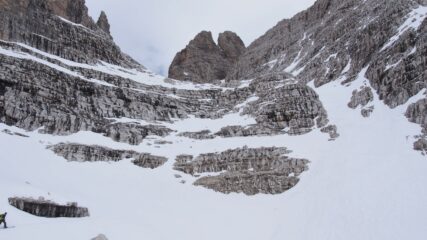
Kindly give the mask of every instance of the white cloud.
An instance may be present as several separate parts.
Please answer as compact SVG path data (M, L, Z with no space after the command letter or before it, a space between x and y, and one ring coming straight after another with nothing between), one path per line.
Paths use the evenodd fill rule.
M117 44L127 53L147 67L156 72L167 75L167 70L175 54L186 46L189 41L199 32L203 30L213 31L214 38L221 32L228 30L235 31L247 45L260 36L282 19L290 17L313 4L315 0L202 0L120 0L86 0L91 15L96 20L101 10L106 11L111 25L112 34Z

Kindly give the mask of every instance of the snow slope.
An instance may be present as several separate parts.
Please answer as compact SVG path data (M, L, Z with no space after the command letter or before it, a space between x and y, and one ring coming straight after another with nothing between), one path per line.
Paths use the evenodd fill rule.
M331 122L337 125L341 136L335 141L328 141L328 136L317 130L301 136L276 136L233 138L217 138L209 140L194 140L177 136L178 132L201 130L208 126L214 130L224 125L232 125L241 120L242 116L229 116L216 120L203 120L191 118L167 125L180 131L162 139L173 143L165 145L155 145L156 137L152 137L138 146L130 146L90 132L82 132L68 136L53 136L30 132L0 124L1 167L0 184L0 211L8 211L8 224L17 228L5 230L0 229L0 239L15 240L25 239L64 240L89 239L103 232L110 240L133 239L167 240L174 239L203 239L207 240L228 239L258 240L263 239L341 239L382 239L386 240L399 239L423 240L427 235L427 187L427 160L412 149L413 137L420 132L420 127L407 121L403 114L406 106L390 109L376 98L373 104L376 108L370 118L363 118L358 110L352 110L347 107L352 91L368 83L362 74L347 88L336 81L316 89L328 113ZM190 176L182 176L187 182L183 184L173 176L178 173L171 168L176 155L214 152L245 146L253 147L281 146L293 150L292 156L310 159L310 170L302 174L301 180L294 188L280 195L258 195L249 197L242 194L220 194L191 184L194 179ZM131 149L168 157L169 161L165 166L154 170L139 168L128 160L112 163L84 163L68 162L45 147L60 142L69 142L100 145L118 149ZM62 203L75 201L89 209L91 217L79 219L48 219L32 216L8 205L7 198L14 196L40 196ZM6 129L25 134L30 137L12 136L2 132ZM410 100L408 104L422 97L421 93Z

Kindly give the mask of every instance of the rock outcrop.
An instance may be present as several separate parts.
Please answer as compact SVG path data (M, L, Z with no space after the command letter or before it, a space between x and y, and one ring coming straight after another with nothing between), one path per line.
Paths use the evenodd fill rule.
M109 34L110 34L110 26L106 13L103 11L102 11L99 17L97 22L97 26L105 32Z
M363 108L361 111L362 116L366 118L371 117L369 116L373 113L374 109L374 106L369 106L371 107Z
M293 77L287 74L269 74L257 78L251 82L250 87L252 87L258 99L249 103L243 108L242 113L254 116L260 129L270 129L277 132L287 129L286 132L292 135L298 135L306 133L316 126L320 128L325 126L328 121L326 112L316 92L309 87L303 84L297 83Z
M354 90L350 101L348 104L348 107L354 109L358 108L360 105L361 111L361 115L366 118L370 116L374 110L374 106L367 106L368 104L374 100L374 93L373 93L371 88L366 86L364 86L359 89Z
M350 101L348 104L349 107L354 109L358 107L358 106L365 107L369 102L373 101L374 97L373 93L370 87L366 87L366 86L358 90L354 90Z
M170 134L172 130L162 126L154 125L145 125L145 126L134 123L115 123L104 126L104 136L107 136L118 142L124 142L133 145L138 145L143 142L146 137L150 135L154 135L164 137Z
M232 67L236 62L239 56L244 52L245 48L243 41L234 33L229 31L219 34L218 45L214 42L211 32L203 31L196 36L187 46L187 47L176 55L169 69L169 77L175 79L191 81L197 83L208 83L217 80L221 80L225 78Z
M9 135L14 136L16 136L28 138L30 136L27 136L27 135L15 132L13 132L7 129L5 129L0 132L2 132Z
M202 173L219 173L218 175L202 177L195 181L194 185L201 186L220 192L225 193L237 192L252 195L260 193L269 194L275 194L282 193L296 185L299 180L298 176L308 169L308 160L287 157L286 154L291 153L285 148L257 148L255 149L246 147L218 153L214 153L202 154L195 158L190 155L182 155L178 156L174 165L174 169L195 176Z
M100 234L94 238L90 239L93 240L108 240L108 239L104 234Z
M427 98L424 98L414 103L409 105L405 114L409 121L415 123L420 124L422 127L422 133L418 136L416 136L417 140L414 144L414 149L421 152L423 155L427 155Z
M63 157L69 161L87 162L106 161L118 161L126 159L133 159L132 162L136 165L145 168L149 168L153 169L162 166L167 160L167 158L153 155L146 153L139 153L135 151L125 150L117 150L95 145L90 146L86 145L70 143L63 143L55 145L48 147L56 154Z
M212 139L216 137L210 132L212 131L209 130L201 130L203 131L193 132L184 132L177 135L179 136L186 137L194 139L202 140L203 139Z
M95 64L101 61L132 68L143 68L129 57L121 52L118 46L116 46L108 32L98 26L90 17L84 0L2 0L0 3L0 39L7 41L18 42L26 44L39 50L77 62L90 63Z
M417 140L414 144L414 149L418 151L422 152L423 155L426 155L427 153L427 140L424 136L424 138L421 138Z
M414 103L409 105L407 109L405 114L409 121L415 123L419 124L423 126L427 126L427 99L425 98Z
M134 164L140 167L154 169L159 167L163 165L167 162L167 158L166 157L156 156L149 154L142 154L132 161L133 163Z
M328 133L330 137L330 140L334 140L340 136L338 132L338 129L336 125L329 125L321 129L321 132L326 133Z
M38 199L28 198L22 198L14 197L8 199L10 205L14 206L18 209L33 215L41 217L54 218L64 217L69 218L75 218L88 217L89 213L88 209L83 207L79 207L77 203L71 203L64 205L58 204L52 201L46 200L42 198Z

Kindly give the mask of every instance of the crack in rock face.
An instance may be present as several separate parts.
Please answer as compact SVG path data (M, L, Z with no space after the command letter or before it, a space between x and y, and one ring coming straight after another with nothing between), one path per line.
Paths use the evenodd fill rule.
M308 160L304 159L291 158L286 155L291 152L285 148L278 148L274 147L264 148L249 148L245 147L226 151L219 153L212 153L202 154L195 158L190 155L178 155L173 169L195 176L202 174L210 174L207 176L203 176L197 179L194 183L195 186L201 186L222 193L243 193L247 195L264 194L279 194L284 192L295 186L298 183L300 174L308 170ZM214 173L219 173L216 175L209 175Z
M126 159L133 159L132 162L139 167L155 169L163 165L167 162L167 158L153 155L146 153L139 153L135 151L123 150L116 150L100 146L92 145L92 146L77 144L70 143L68 144L64 143L60 143L49 147L53 152L59 156L63 157L69 161L87 162L108 161L120 161Z

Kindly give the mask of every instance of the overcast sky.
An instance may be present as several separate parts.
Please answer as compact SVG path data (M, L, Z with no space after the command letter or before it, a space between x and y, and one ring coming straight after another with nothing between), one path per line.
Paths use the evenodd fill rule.
M91 15L96 21L102 9L106 12L110 22L112 34L117 44L128 54L153 71L166 76L168 68L176 53L185 47L190 40L198 33L203 30L212 31L215 41L220 32L227 30L235 31L247 45L260 36L282 19L290 17L313 4L316 0L86 0Z

